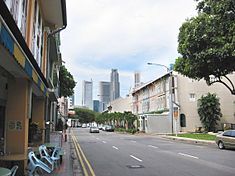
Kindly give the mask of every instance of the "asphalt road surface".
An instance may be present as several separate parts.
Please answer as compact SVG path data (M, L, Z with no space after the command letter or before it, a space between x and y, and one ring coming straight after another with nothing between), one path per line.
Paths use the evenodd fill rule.
M235 176L235 150L220 150L215 146L209 146L194 144L188 144L177 141L172 141L155 136L119 134L117 133L100 131L100 133L89 133L89 128L80 128L76 129L73 129L73 133L81 147L84 154L93 169L96 176Z

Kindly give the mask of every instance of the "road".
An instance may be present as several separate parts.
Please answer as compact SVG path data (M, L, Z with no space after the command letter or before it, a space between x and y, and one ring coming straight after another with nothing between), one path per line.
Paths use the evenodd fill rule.
M139 135L140 136L135 135L121 134L111 132L89 133L89 128L80 128L76 129L73 129L73 134L79 144L90 167L95 173L87 175L106 176L234 176L235 172L235 150L220 150L215 146L204 146L193 144L187 144L176 141L172 141L155 136Z

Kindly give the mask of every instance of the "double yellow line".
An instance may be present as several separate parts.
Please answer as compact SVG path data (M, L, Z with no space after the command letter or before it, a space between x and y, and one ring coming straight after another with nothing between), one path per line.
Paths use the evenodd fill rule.
M77 157L78 157L81 164L83 170L84 176L95 176L94 170L92 168L89 162L83 152L79 144L77 138L73 135L75 134L71 133L72 140L74 144L76 152Z

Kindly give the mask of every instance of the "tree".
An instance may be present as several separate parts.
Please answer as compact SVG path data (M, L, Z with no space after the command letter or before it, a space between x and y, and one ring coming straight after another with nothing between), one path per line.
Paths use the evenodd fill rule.
M68 71L63 64L60 69L60 75L59 73L60 83L60 96L64 96L65 97L70 96L74 94L74 90L73 90L76 84L76 82L74 80L73 76Z
M93 111L88 109L76 108L75 109L75 113L78 117L80 123L90 123L94 121L95 121L95 119L96 113Z
M138 120L137 116L128 111L128 112L125 111L123 115L124 115L125 119L126 119L128 128L134 128L134 123L137 119Z
M215 131L216 129L217 121L219 121L222 116L221 110L220 107L219 98L216 97L216 94L212 94L208 93L206 96L202 96L198 101L198 113L200 117L200 119L202 123L205 128L206 131Z
M204 79L207 83L209 85L216 83L221 83L228 88L231 94L235 95L235 90L234 85L227 75L235 71L235 4L235 0L195 0L198 1L197 9L199 11L197 16L187 20L181 25L178 40L178 52L182 55L176 60L174 69L180 73L184 75L197 80Z

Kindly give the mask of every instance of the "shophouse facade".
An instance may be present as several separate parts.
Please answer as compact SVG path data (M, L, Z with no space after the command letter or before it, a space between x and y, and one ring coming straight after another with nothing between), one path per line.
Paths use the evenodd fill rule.
M0 151L2 155L9 154L19 154L23 157L19 159L21 162L20 170L24 170L27 164L27 152L29 144L33 141L29 134L31 123L37 124L41 135L37 140L37 144L43 143L48 140L49 132L46 127L46 122L51 121L56 115L58 91L58 71L62 60L59 48L60 41L59 36L59 31L65 28L67 23L66 18L66 5L65 0L52 0L48 1L40 0L0 0L0 80L1 84L0 89L0 134L1 142Z
M133 113L139 116L140 124L140 130L148 132L163 133L188 132L194 132L202 127L199 116L197 112L197 103L198 99L200 99L202 95L206 95L208 92L216 94L220 99L221 109L223 116L219 122L218 129L223 129L224 125L228 124L233 126L235 123L235 96L231 95L230 91L223 85L218 83L208 86L204 80L197 81L181 75L176 72L170 72L154 80L139 87L135 88L132 94L133 98ZM229 78L235 83L235 75L230 73ZM172 87L172 92L170 91L169 87Z

